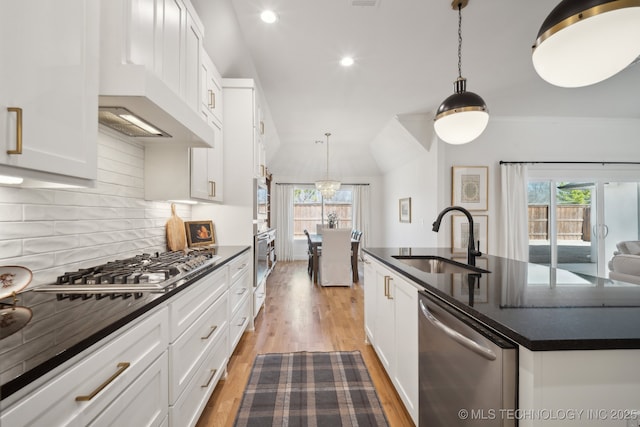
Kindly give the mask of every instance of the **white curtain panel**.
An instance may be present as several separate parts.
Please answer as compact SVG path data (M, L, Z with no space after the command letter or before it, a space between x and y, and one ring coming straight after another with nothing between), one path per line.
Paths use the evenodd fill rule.
M362 254L361 249L366 246L367 239L369 238L370 224L370 185L353 185L353 228L357 230L362 231L362 235L359 247L360 255Z
M275 247L277 259L284 261L292 261L294 258L294 242L293 238L294 234L293 214L293 193L294 185L277 184L275 187L275 198L274 202L276 222L277 234L276 243Z
M528 195L528 167L524 164L501 164L501 214L498 233L500 255L507 258L523 261L528 261Z

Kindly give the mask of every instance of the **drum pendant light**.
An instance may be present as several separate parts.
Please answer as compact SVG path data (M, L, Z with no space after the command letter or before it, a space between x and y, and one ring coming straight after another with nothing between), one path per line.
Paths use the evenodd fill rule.
M462 20L461 9L467 5L468 0L454 0L452 4L453 8L458 10L458 77L454 84L455 93L444 100L436 112L434 127L436 133L440 139L451 144L465 144L477 138L484 130L488 124L489 116L487 106L481 97L475 93L466 91L466 79L462 77L461 68L461 53L462 41L461 24Z
M321 192L323 199L329 199L334 196L336 192L340 189L341 185L340 181L329 179L329 137L332 133L325 133L326 139L327 148L326 169L326 176L325 180L319 180L315 182L316 189Z
M532 57L534 68L541 78L554 85L562 87L582 87L600 82L618 73L634 61L640 54L640 0L562 0L551 12L542 24L533 48Z

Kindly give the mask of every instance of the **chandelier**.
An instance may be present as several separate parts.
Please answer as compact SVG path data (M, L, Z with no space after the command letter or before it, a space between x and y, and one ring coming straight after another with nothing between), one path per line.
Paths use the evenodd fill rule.
M327 132L325 135L327 139L326 148L327 148L326 167L326 174L324 180L319 180L315 182L316 189L321 193L323 198L328 199L334 196L336 192L340 189L341 183L336 180L329 179L329 137L331 134Z

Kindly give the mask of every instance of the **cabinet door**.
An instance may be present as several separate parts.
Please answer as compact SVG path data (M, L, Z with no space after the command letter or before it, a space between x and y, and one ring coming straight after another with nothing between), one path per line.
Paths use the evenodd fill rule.
M2 57L0 68L0 165L10 165L10 169L0 167L0 172L14 170L26 169L92 180L97 176L97 146L99 7L98 0L63 0L54 2L41 0L37 1L5 1L0 4L0 50ZM22 134L22 154L8 154L6 150L17 150L19 129ZM18 113L6 109L21 108L22 121L18 123Z
M416 424L418 419L418 395L419 391L418 374L418 296L416 288L399 277L394 275L392 280L395 300L395 319L396 355L392 378L397 390L407 409Z
M222 183L223 169L223 157L222 130L216 122L210 123L216 132L215 143L215 148L191 148L191 185L190 196L194 198L210 201L223 201L222 193L223 189Z
M368 257L365 257L364 264L364 299L365 337L369 343L374 344L376 340L375 337L375 318L377 314L376 309L377 287L376 283L377 283L376 271L372 262Z
M201 105L200 107L206 117L212 117L216 120L221 123L223 119L223 105L221 77L212 61L204 50L201 53L201 92L200 99Z
M375 341L374 346L383 365L390 376L394 366L395 344L395 316L394 291L395 287L392 276L385 269L380 269L376 275L376 302Z
M184 94L184 98L188 105L196 112L200 112L200 98L201 92L200 87L201 57L203 33L196 20L188 11L186 16L187 20L185 40L185 65Z
M132 385L128 388L106 409L89 425L93 427L106 426L160 426L168 415L168 366L166 350L147 370L138 377Z
M162 73L163 81L177 94L181 94L181 75L183 74L182 67L184 59L184 37L186 22L186 9L184 3L180 0L161 0L163 4L162 24L160 25L162 36Z

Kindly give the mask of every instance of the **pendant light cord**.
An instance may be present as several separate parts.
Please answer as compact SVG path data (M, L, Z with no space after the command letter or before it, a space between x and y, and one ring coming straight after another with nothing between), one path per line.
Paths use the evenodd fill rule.
M462 23L461 6L461 2L458 2L458 68L459 78L462 78L461 68L462 56L461 49L462 51L462 36L461 27Z

